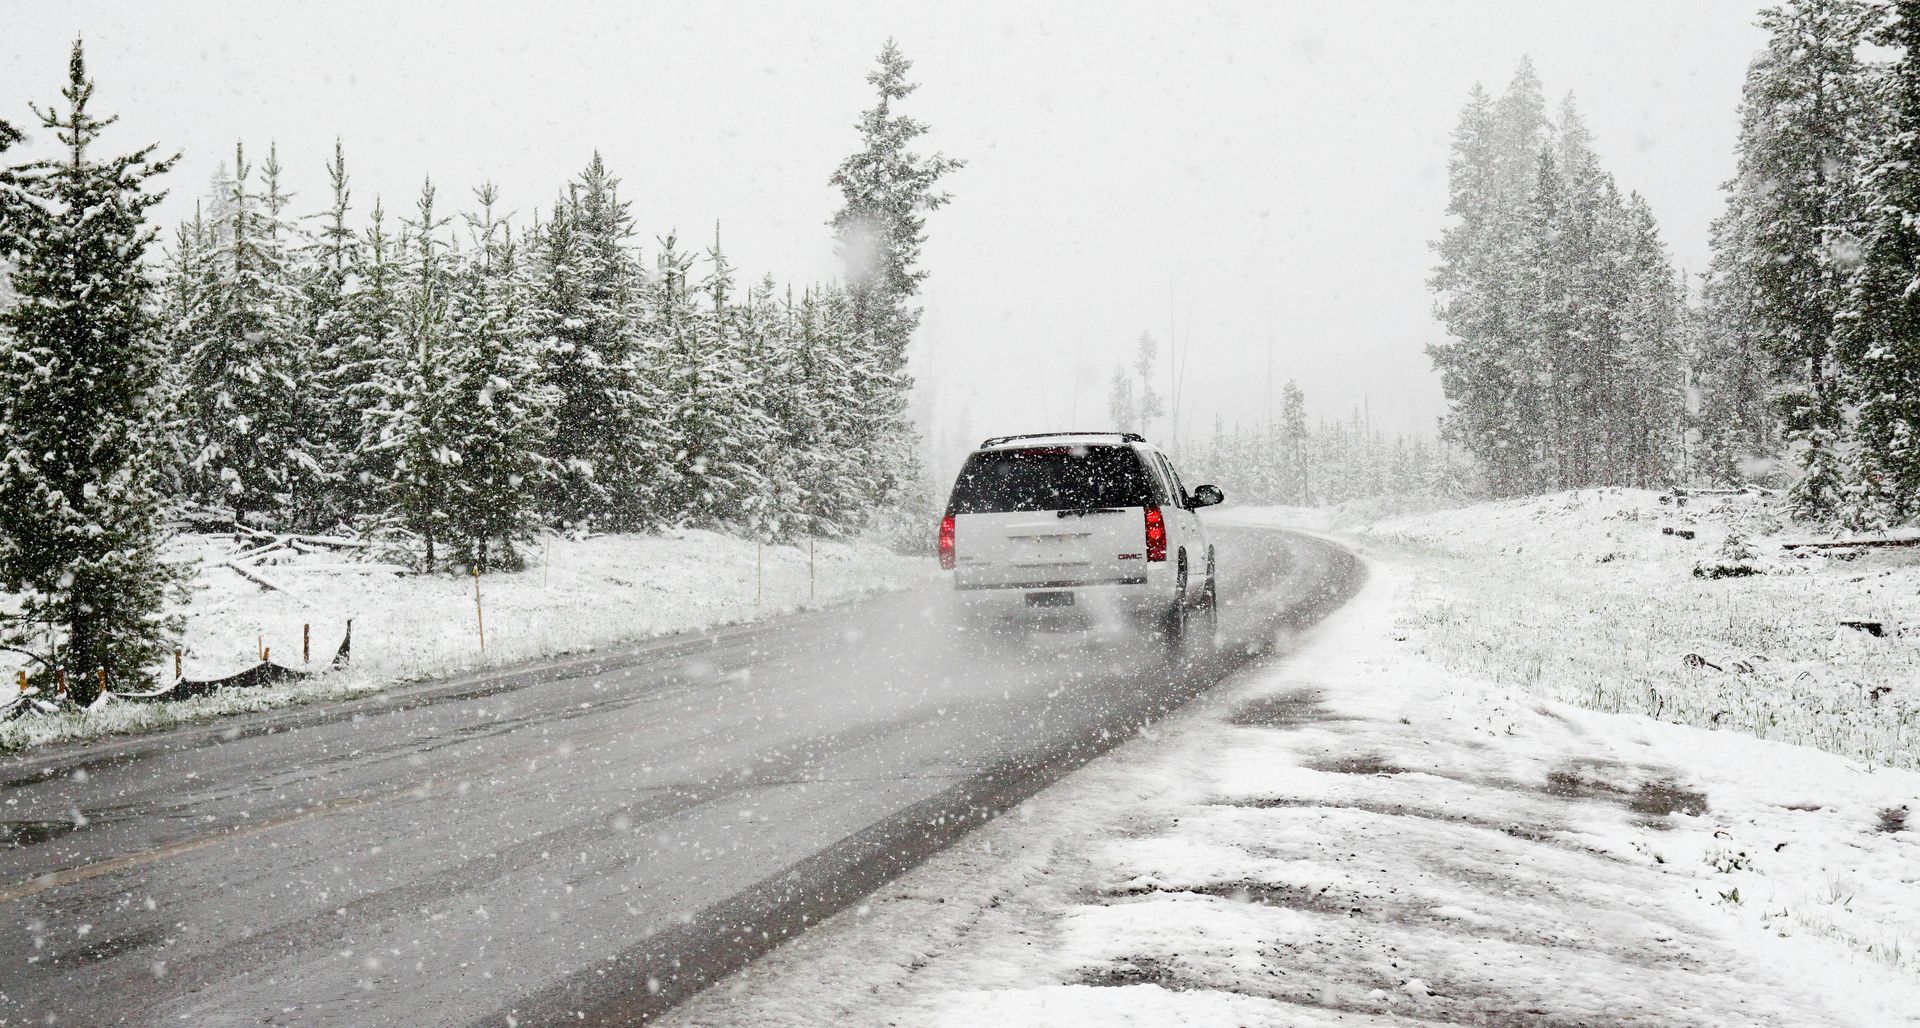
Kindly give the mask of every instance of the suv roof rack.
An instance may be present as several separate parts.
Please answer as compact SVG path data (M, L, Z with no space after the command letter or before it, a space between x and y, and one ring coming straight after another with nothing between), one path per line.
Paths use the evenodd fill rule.
M980 445L982 449L1017 440L1033 439L1068 436L1116 436L1127 442L1146 443L1145 437L1134 432L1094 431L1070 431L1068 432L1051 432L1020 434L986 438Z

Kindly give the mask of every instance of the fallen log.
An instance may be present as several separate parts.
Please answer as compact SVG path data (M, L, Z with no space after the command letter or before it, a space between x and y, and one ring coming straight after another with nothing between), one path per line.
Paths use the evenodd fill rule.
M411 569L394 563L372 561L364 562L347 561L347 562L315 563L292 563L280 566L283 571L336 571L368 573L408 574Z
M1861 547L1871 548L1920 546L1920 536L1908 536L1910 537L1876 538L1844 540L1800 541L1781 543L1782 548L1787 550L1804 549L1841 549Z
M216 566L230 568L243 577L268 590L284 592L290 595L298 595L295 591L260 574L256 571L243 566L234 560L229 560Z

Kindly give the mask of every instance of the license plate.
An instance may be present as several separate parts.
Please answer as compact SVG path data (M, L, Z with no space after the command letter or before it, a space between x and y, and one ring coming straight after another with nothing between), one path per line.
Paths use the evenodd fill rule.
M1074 594L1070 592L1037 592L1026 594L1026 602L1029 607L1070 607L1074 605Z

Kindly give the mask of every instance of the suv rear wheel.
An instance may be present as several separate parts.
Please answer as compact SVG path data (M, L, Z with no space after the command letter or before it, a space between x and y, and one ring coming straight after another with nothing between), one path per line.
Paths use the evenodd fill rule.
M1161 632L1169 654L1177 658L1184 653L1191 628L1191 607L1188 596L1188 571L1185 551L1181 551L1178 557L1176 594L1173 601L1162 615Z

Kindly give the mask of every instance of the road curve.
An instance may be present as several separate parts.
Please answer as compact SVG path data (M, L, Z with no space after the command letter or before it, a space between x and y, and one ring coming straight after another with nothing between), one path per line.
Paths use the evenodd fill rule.
M0 1023L380 1024L639 1023L848 904L1172 710L1294 629L1315 622L1351 595L1363 574L1352 556L1322 540L1273 530L1217 529L1224 645L1218 658L1178 673L1143 645L1088 645L1069 637L990 641L954 633L943 616L945 596L933 587L783 621L314 707L10 759L0 772Z

